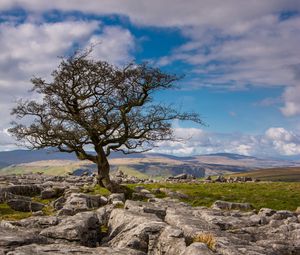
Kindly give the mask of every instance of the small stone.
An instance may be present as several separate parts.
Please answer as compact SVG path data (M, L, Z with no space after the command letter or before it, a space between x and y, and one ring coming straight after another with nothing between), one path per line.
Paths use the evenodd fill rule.
M207 181L211 181L212 180L211 176L208 176L204 179Z
M119 207L117 208L124 207L124 202L116 200L112 202L112 205L115 207Z
M293 217L295 214L293 212L285 210L281 210L279 211L278 211L274 214L273 214L271 218L275 220L281 220L286 219L290 217Z
M125 202L125 194L123 193L113 193L109 195L108 198L108 202L112 203L114 201L118 201Z
M40 211L33 212L32 215L35 216L43 216L44 214L44 212L40 210Z
M149 190L145 189L142 189L141 188L140 193L148 194L152 194L151 193Z
M226 178L223 176L222 175L218 176L215 180L215 182L226 182Z
M174 175L172 179L179 180L179 179L182 180L183 179L187 179L188 175L185 173L180 174L175 176Z

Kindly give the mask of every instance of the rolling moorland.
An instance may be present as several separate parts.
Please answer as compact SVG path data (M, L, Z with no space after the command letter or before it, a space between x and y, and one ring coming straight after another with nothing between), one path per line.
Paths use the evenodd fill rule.
M251 171L247 171L242 173L238 173L232 174L229 176L236 177L241 176L255 178L263 181L267 181L288 182L299 182L300 180L300 167L277 167L279 168L274 168L260 169Z
M168 155L151 153L145 154L134 154L125 156L119 153L114 153L110 158L112 172L121 170L126 174L142 178L151 178L158 179L183 173L191 174L198 178L213 175L248 176L262 180L281 181L299 181L300 177L300 161L281 160L273 159L263 159L235 154L223 153L186 157L179 157ZM0 175L9 174L17 174L42 172L51 175L64 175L68 173L72 173L79 175L86 171L92 172L96 170L96 166L88 161L78 161L73 154L61 153L45 150L36 151L16 150L17 151L0 152Z

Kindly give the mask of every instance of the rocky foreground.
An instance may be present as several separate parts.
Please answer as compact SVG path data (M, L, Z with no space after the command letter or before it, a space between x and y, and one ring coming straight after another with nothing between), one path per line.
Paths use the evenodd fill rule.
M148 198L148 202L126 200L124 194L112 194L108 196L85 194L94 181L92 177L52 177L40 175L25 175L21 177L11 176L0 177L0 203L5 203L15 210L20 211L32 211L32 217L16 221L1 220L0 225L0 254L19 255L99 254L142 255L148 254L155 255L211 255L215 254L230 255L263 255L279 255L300 254L300 212L280 211L264 208L257 213L252 208L250 204L231 203L217 200L211 208L201 207L192 207L168 196L162 199L156 198L153 193L164 192L174 198L174 192L145 190L142 186L138 187L132 197L136 198ZM52 202L48 205L35 201L37 196ZM45 208L52 208L51 213L46 213Z

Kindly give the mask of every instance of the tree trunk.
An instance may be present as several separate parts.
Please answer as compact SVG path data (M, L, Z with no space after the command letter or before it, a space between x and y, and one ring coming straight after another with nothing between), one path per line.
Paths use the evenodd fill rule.
M111 191L113 190L113 185L110 179L109 173L110 169L109 162L108 164L107 158L105 161L99 162L97 166L98 168L98 179L99 185L106 188Z
M107 158L104 153L101 153L101 155L98 154L98 161L97 165L98 169L98 182L100 186L105 188L109 190L110 192L115 193L122 192L122 187L116 183L110 180L109 171L110 173L110 166L108 161Z

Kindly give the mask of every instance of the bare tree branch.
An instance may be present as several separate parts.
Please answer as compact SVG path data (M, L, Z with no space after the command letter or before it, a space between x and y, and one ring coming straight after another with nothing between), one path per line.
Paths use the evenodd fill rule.
M92 49L78 52L67 58L63 58L59 66L52 74L52 81L48 82L39 77L35 77L31 80L34 85L32 91L42 95L42 103L34 100L18 102L12 113L18 119L30 118L31 124L27 125L15 121L9 131L19 141L25 141L28 147L32 149L38 149L50 147L56 147L60 152L75 153L80 160L90 160L98 165L99 175L109 166L107 158L112 151L120 151L124 153L141 152L147 151L154 147L156 141L174 140L172 125L173 120L192 121L200 124L204 124L198 114L181 112L169 106L153 103L154 92L172 88L179 77L175 75L166 74L159 69L150 67L146 64L136 65L132 63L122 68L111 65L104 61L95 61L88 56ZM93 146L95 154L88 152L85 148Z

